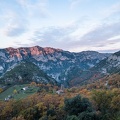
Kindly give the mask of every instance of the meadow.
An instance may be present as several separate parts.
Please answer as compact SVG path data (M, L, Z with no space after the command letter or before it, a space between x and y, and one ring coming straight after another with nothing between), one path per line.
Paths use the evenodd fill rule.
M22 85L15 85L10 87L6 90L1 93L0 94L0 100L6 100L4 99L9 97L7 96L12 96L12 98L16 99L16 100L25 98L26 97L37 92L38 88L39 87L33 86L29 86L28 84L24 84ZM23 88L28 88L25 90L23 90Z

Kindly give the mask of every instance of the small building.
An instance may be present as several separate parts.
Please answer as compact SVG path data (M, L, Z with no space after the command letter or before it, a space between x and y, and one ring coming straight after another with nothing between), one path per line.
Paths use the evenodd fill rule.
M106 81L105 84L105 86L108 86L108 81Z
M59 90L55 92L58 94L59 94L59 95L64 93L64 91L63 90Z
M9 98L5 98L5 101L9 101Z
M61 89L55 92L58 94L59 94L59 95L64 93L64 86L65 85L61 84Z
M5 101L8 101L14 97L11 95L7 95L9 96L5 98Z
M22 90L26 91L28 88L29 87L25 87L20 90Z

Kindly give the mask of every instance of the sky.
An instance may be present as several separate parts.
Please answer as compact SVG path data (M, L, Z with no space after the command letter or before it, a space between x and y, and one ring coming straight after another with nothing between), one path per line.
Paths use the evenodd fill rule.
M89 50L97 51L102 52L115 52L120 50L120 0L0 0L0 48L15 47L13 48L24 47L30 47L34 46L49 47L57 48L73 52L79 52Z

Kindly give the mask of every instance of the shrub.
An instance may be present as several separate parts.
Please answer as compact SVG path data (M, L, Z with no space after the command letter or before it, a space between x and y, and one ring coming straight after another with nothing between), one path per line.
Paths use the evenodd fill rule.
M79 115L77 114L81 113L85 111L89 111L88 112L92 111L92 109L91 104L87 98L83 98L79 95L76 96L76 97L68 99L65 99L64 104L65 102L65 104L64 108L66 112L70 115Z

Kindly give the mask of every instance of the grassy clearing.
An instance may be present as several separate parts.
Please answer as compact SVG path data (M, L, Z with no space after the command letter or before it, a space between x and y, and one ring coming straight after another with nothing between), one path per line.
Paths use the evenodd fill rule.
M33 86L30 86L26 84L22 85L15 85L11 87L4 91L5 92L0 93L0 100L3 100L10 95L12 95L14 99L21 99L26 97L32 94L37 92L38 88ZM29 87L28 88L27 90L20 90L25 87ZM15 92L16 90L17 92L18 93Z

